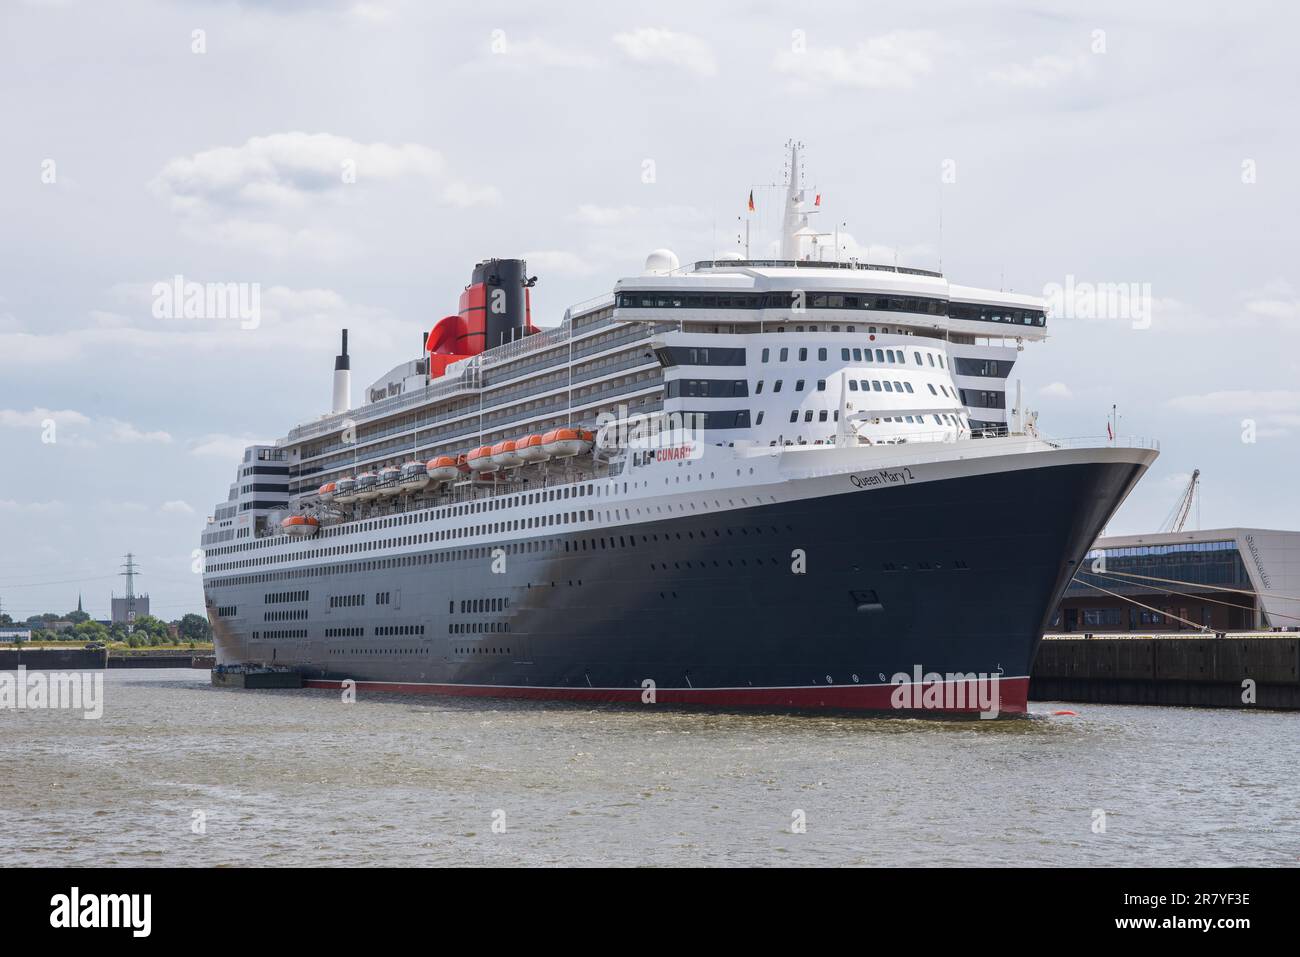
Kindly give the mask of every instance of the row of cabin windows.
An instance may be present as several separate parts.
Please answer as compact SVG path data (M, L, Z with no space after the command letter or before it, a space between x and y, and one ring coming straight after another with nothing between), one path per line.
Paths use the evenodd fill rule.
M874 362L894 364L907 364L906 350L882 348L851 348L847 347L840 350L841 361ZM930 367L942 369L946 368L943 355L930 352L925 352L924 356ZM782 347L777 350L778 362L789 362L791 348ZM796 349L797 361L808 361L810 350L806 347L800 347ZM817 348L817 361L828 361L829 351L826 347ZM761 349L760 361L765 364L771 361L771 348ZM923 354L920 350L913 350L913 358L917 366L924 367Z
M264 604L307 601L309 598L309 592L305 590L276 593L269 593L264 595Z
M255 631L251 634L254 640L285 639L304 639L308 637L307 629L291 629L287 630Z
M838 410L808 410L802 411L802 422L809 423L814 422L814 411L818 422L839 421ZM947 413L931 414L934 424L955 426L967 424L964 417ZM881 422L904 422L916 424L926 424L925 415L919 415L891 416L882 417ZM789 423L797 423L800 418L800 409L791 411ZM760 411L759 418L761 424L762 415Z
M464 623L448 623L448 634L492 634L507 633L511 630L509 622L468 622Z
M509 597L498 597L496 598L464 599L459 601L460 613L480 613L505 611L509 606ZM453 599L449 604L449 613L455 613L456 603Z
M296 620L308 620L308 609L303 609L298 609L264 612L264 622Z
M340 575L352 575L361 572L390 568L461 562L486 558L498 548L504 548L507 554L524 554L559 549L563 543L561 539L537 539L523 542L511 542L496 546L480 546L445 550L358 562L335 563L251 574L235 575L215 580L211 584L217 587L231 587L305 578ZM429 535L423 539L429 541Z
M365 594L353 594L351 595L339 595L331 596L329 600L329 607L333 608L342 607L359 607L365 605Z
M856 391L895 392L913 394L914 390L910 382L900 382L896 380L891 383L889 380L868 380L849 380L849 391ZM930 392L934 392L933 385Z
M377 626L373 629L375 637L398 636L417 636L425 634L425 625L407 625Z

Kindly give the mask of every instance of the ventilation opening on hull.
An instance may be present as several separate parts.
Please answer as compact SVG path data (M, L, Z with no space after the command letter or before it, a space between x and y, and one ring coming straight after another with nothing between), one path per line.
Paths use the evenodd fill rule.
M883 607L878 598L876 591L867 589L851 590L849 594L856 607L857 611L861 613L871 613L883 611Z

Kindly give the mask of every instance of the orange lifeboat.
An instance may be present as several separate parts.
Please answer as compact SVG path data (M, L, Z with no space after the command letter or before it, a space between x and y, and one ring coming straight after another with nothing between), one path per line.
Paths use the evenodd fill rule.
M517 443L512 440L505 440L496 444L492 448L492 465L494 469L500 469L515 468L523 464L523 460L517 450Z
M316 534L320 526L319 520L313 517L295 515L285 518L281 523L282 531L292 536L305 537Z
M474 449L466 456L466 462L470 470L474 472L484 472L491 471L493 467L492 456L492 447L486 445Z
M334 499L337 491L337 486L335 482L330 482L321 486L318 490L318 497L325 502L329 502Z
M592 434L582 429L560 428L545 433L542 437L542 445L551 457L560 458L577 456L590 451L594 442Z
M455 459L449 456L438 456L426 463L425 467L428 477L432 482L441 483L453 481L459 477L460 472Z
M531 434L515 443L516 452L524 463L543 462L551 456L544 448L542 434Z

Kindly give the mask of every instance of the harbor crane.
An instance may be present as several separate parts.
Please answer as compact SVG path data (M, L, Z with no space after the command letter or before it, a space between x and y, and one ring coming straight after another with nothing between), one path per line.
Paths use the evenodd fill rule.
M1200 469L1195 469L1190 479L1172 511L1161 528L1161 532L1171 532L1176 533L1182 531L1192 508L1193 504L1198 502L1199 483Z

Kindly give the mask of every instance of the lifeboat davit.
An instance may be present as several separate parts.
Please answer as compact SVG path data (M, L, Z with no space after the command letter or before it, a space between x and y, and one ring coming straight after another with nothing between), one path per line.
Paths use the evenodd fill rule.
M461 471L457 466L456 460L449 456L438 456L426 463L425 467L428 478L435 483L441 483L453 481L460 476Z
M429 477L426 471L425 463L417 461L404 463L401 471L401 475L398 487L401 491L406 492L416 491L425 487L429 482Z
M388 497L399 494L398 482L401 476L401 470L395 467L388 466L381 469L378 476L379 496Z
M303 537L314 535L319 530L320 524L319 520L313 517L296 515L285 518L281 523L282 531L292 536Z
M573 457L590 451L594 443L594 439L591 433L581 429L559 428L545 433L542 437L542 444L550 456L556 458Z
M481 446L469 452L466 458L466 463L472 472L484 472L491 471L494 466L492 459L492 446Z
M321 486L318 490L318 497L325 502L329 502L334 499L337 491L337 485L332 481Z
M542 462L550 457L543 444L542 434L532 434L515 442L516 452L524 463Z
M373 500L379 496L379 491L377 487L379 479L375 472L365 472L357 477L357 499L364 501Z
M517 443L512 440L505 440L496 444L492 447L491 460L494 469L500 469L515 468L523 464L523 459L517 451Z
M334 495L334 499L339 502L345 504L351 503L357 501L357 480L353 477L345 477L340 479L336 483L336 489Z

